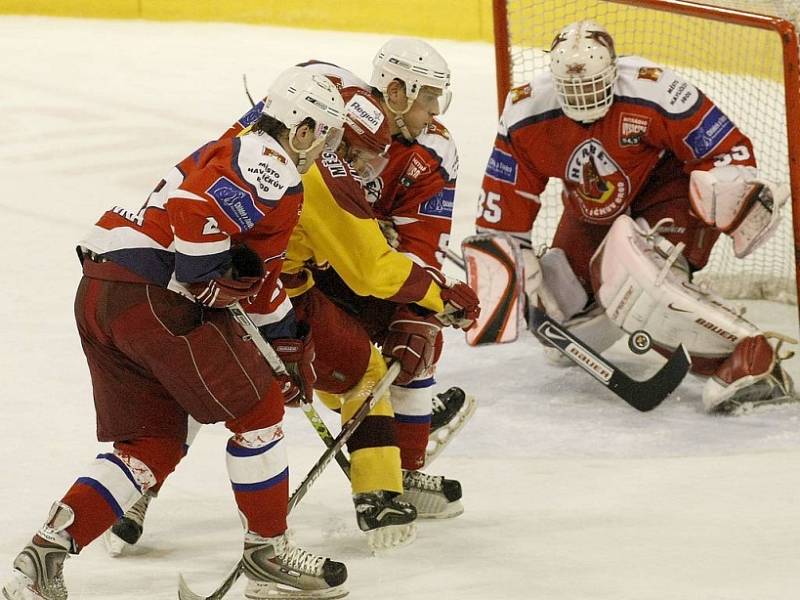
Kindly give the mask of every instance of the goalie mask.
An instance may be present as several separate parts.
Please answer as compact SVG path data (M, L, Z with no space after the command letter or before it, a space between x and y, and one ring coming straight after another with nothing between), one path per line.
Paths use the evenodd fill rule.
M388 162L388 150L391 144L391 138L389 122L378 101L370 97L368 93L358 88L344 88L341 93L346 100L346 117L343 140L345 145L344 158L364 182L372 181L378 177Z
M590 123L602 118L608 111L613 101L613 87L617 77L617 60L613 39L605 29L593 21L580 21L564 27L556 36L550 50L550 68L556 90L559 103L565 115L575 121Z
M289 143L292 150L299 154L302 165L306 153L324 143L327 149L335 151L341 143L345 118L344 100L332 82L323 76L299 67L291 67L280 74L270 86L262 112L284 124L289 130ZM308 117L315 122L314 131L315 140L311 148L301 150L294 146L295 133Z

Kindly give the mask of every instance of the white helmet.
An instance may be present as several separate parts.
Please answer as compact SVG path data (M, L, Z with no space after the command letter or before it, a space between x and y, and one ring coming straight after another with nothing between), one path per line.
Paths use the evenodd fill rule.
M262 112L284 124L290 130L289 141L294 151L298 151L292 144L295 131L307 117L315 121L315 138L324 141L328 149L335 150L341 142L346 113L343 99L335 86L328 78L301 67L291 67L280 74L269 87Z
M565 115L574 120L587 123L601 119L608 111L613 101L613 87L617 77L616 54L612 37L603 27L592 21L585 20L570 24L561 30L554 39L550 51L550 68L560 105Z
M442 94L438 99L438 114L443 114L447 109L451 100L450 81L450 70L444 58L431 46L422 40L411 38L392 38L382 46L373 60L373 69L370 84L385 94L387 87L392 80L398 79L405 83L410 106L417 97L422 86L427 86L441 90Z

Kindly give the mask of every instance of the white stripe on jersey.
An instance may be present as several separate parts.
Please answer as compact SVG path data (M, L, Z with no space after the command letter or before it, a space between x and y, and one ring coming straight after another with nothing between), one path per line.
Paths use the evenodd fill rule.
M441 168L443 168L447 176L447 181L452 181L456 179L458 174L458 155L456 145L451 135L448 131L450 138L437 133L430 133L426 131L420 134L415 141L424 147L428 148L434 152L441 160Z
M86 237L78 243L81 247L99 254L133 248L149 248L173 252L174 246L172 242L166 249L152 238L130 227L117 227L112 230L93 225Z
M259 327L279 322L287 316L292 309L291 301L287 297L273 312L268 314L252 312L248 313L255 324Z
M175 235L174 238L174 247L176 251L188 256L204 256L216 254L224 252L230 249L231 241L229 237L219 241L199 242L192 242L184 240Z

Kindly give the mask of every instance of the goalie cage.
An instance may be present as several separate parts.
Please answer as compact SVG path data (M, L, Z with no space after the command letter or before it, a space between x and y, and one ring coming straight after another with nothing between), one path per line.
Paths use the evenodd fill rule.
M509 88L529 82L534 73L547 68L546 50L558 29L580 19L595 19L612 33L619 54L635 54L677 70L711 97L753 141L761 172L771 180L790 183L792 194L779 229L765 245L742 261L734 257L729 239L720 238L705 269L696 275L697 282L705 282L717 293L728 298L758 298L796 304L799 289L798 268L800 261L800 122L800 77L796 26L800 9L796 0L709 0L701 2L678 0L493 0L498 99L501 111ZM542 206L533 231L533 245L549 243L561 214L560 182L551 181L542 197Z

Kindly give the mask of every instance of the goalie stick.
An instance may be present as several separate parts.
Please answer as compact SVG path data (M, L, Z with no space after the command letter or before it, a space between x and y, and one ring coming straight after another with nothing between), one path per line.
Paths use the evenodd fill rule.
M530 312L531 316L531 331L541 340L548 345L554 347L637 410L646 412L655 408L681 383L689 369L691 361L687 351L681 343L657 373L645 381L634 380L601 356L538 308L532 307Z

